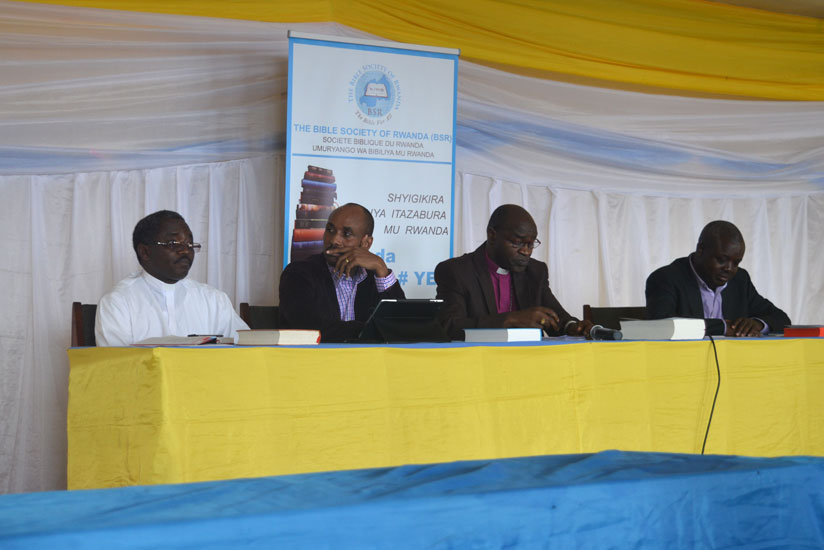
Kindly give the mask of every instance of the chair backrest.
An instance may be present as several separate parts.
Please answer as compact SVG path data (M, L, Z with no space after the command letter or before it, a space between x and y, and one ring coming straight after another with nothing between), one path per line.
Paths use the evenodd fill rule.
M583 313L584 319L589 320L594 324L613 329L620 330L620 319L628 319L647 320L646 308L642 306L610 307L592 307L587 304L583 306Z
M72 309L71 334L71 347L95 346L96 344L94 329L97 304L82 304L79 302L72 302Z
M278 306L250 306L247 302L239 303L239 315L251 329L279 329L278 314Z

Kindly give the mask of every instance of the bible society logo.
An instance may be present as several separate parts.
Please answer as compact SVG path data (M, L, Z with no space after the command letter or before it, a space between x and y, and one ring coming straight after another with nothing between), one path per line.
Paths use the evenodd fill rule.
M399 82L391 70L381 64L365 64L350 78L349 95L349 102L357 105L356 115L358 119L367 124L380 125L392 118L392 111L397 109L400 104L400 89Z

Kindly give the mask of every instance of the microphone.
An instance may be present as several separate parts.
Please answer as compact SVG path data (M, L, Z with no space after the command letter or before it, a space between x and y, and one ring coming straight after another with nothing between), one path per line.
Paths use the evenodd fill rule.
M595 340L622 340L623 335L621 331L603 327L604 326L598 325L594 325L590 331L590 336Z

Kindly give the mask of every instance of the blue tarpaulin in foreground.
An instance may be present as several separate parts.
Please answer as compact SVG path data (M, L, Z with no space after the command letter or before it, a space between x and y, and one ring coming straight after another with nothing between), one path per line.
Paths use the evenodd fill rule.
M313 548L334 547L451 548L550 547L567 548L824 548L824 459L807 457L755 458L608 451L596 454L545 456L335 472L213 482L81 491L36 493L0 496L0 548Z

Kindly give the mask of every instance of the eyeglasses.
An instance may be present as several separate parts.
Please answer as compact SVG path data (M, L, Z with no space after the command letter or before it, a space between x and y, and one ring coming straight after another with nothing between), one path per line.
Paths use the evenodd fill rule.
M513 241L509 239L504 240L513 248L517 250L524 248L531 250L538 247L541 243L541 241L537 239L533 241Z
M162 246L173 252L182 252L187 250L191 250L195 253L200 252L202 244L196 243L173 241L168 242L159 242L149 243L147 244Z

